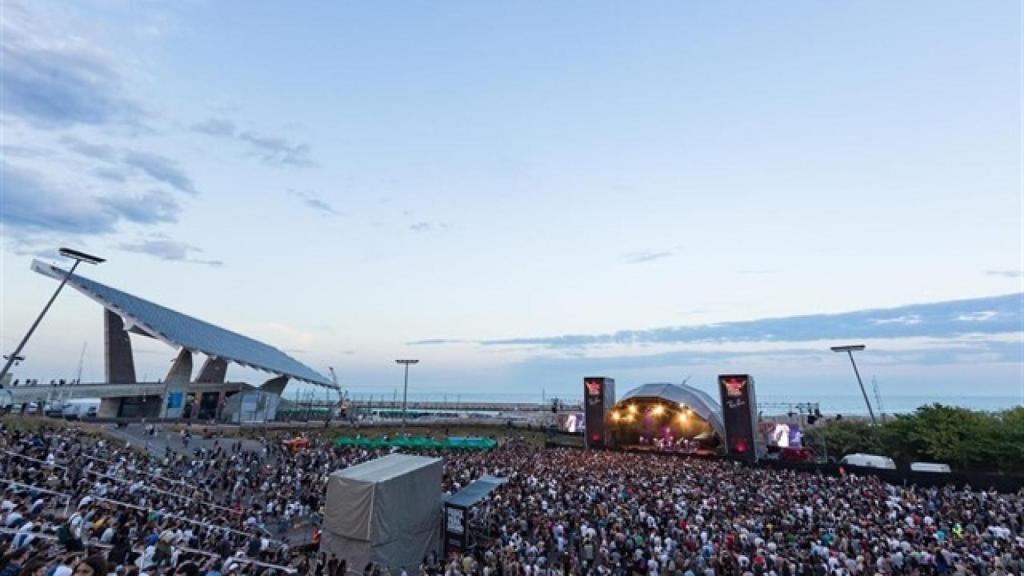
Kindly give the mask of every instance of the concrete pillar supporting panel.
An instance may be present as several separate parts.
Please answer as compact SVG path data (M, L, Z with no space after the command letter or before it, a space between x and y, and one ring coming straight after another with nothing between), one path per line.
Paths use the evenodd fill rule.
M122 398L117 397L115 398L102 398L96 415L100 418L115 418L119 416L120 409Z
M196 379L196 382L211 383L223 383L226 377L227 361L223 359L214 357L208 357L204 362Z
M192 352L185 348L182 348L173 363L165 379L166 383L179 383L186 384L191 380L192 366Z
M238 423L242 422L241 415L241 411L242 399L246 392L242 391L225 398L223 402L222 414L221 418L229 422Z
M281 396L289 380L289 376L279 376L266 381L266 382L260 386L260 390L274 395Z
M259 389L259 396L257 408L258 414L257 418L261 421L273 421L276 417L276 412L279 406L283 392L289 380L288 376L279 376L265 382Z
M188 385L191 379L192 367L192 354L187 348L182 348L172 365L165 379L165 392L162 402L161 416L165 418L178 418L183 415L185 395Z
M107 383L136 383L136 378L130 338L119 315L107 309L104 309L105 378Z

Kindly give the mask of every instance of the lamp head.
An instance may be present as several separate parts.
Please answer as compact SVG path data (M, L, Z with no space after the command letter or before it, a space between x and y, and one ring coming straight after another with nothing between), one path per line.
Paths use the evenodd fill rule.
M864 345L846 345L842 346L834 346L830 348L834 352L838 352L861 351L867 347Z
M63 247L59 249L60 255L69 258L95 265L106 261L105 259L73 249Z

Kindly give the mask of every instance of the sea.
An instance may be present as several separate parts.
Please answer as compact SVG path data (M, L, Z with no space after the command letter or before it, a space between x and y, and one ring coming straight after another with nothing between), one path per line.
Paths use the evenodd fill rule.
M1024 405L1024 396L940 395L884 395L879 399L872 395L868 396L876 413L895 414L910 413L922 406L936 403L983 411L1000 411ZM783 414L791 410L798 411L799 405L816 404L823 414L869 415L863 396L855 395L788 394L784 395L758 394L757 399L761 411L766 415ZM459 393L414 392L409 390L409 402L423 401L440 402L450 405L452 409L458 409L460 404L473 403L550 403L556 398L564 403L577 404L583 399L580 395L572 397L532 393ZM401 390L384 393L379 389L356 389L349 390L349 397L356 400L372 400L376 402L401 401Z

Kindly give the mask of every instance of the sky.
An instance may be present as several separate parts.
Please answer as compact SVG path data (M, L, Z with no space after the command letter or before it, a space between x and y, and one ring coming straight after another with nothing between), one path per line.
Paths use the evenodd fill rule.
M890 395L991 395L1024 401L1024 273L1022 269L1022 10L1020 2L712 2L257 2L85 0L80 2L0 0L0 349L12 351L55 285L29 269L33 257L61 264L54 249L67 245L108 258L83 275L277 346L322 373L333 365L343 385L360 394L392 394L403 378L394 358L419 358L410 376L411 395L579 396L583 375L614 376L621 391L643 382L684 380L711 391L716 373L750 372L762 394L856 394L849 363L828 348L852 340L867 343L860 369ZM82 357L82 380L102 379L102 312L90 299L69 290L61 296L28 345L16 376L75 378ZM135 337L137 372L153 380L164 375L175 351L157 342ZM257 382L270 376L233 367L228 377Z

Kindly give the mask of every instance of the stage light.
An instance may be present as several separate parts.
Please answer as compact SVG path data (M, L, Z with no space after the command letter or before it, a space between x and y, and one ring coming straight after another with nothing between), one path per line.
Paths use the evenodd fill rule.
M680 423L685 423L687 420L687 416L686 412L680 412L678 415L678 419Z
M612 420L616 422L620 420L621 416L617 411L613 411L611 415L612 416Z
M679 408L685 410L687 407L685 403L679 403Z
M632 414L636 414L638 409L636 405L632 404L627 407L629 413Z
M658 404L653 407L651 411L653 415L658 416L662 415L664 413L665 409L663 405L659 404Z

